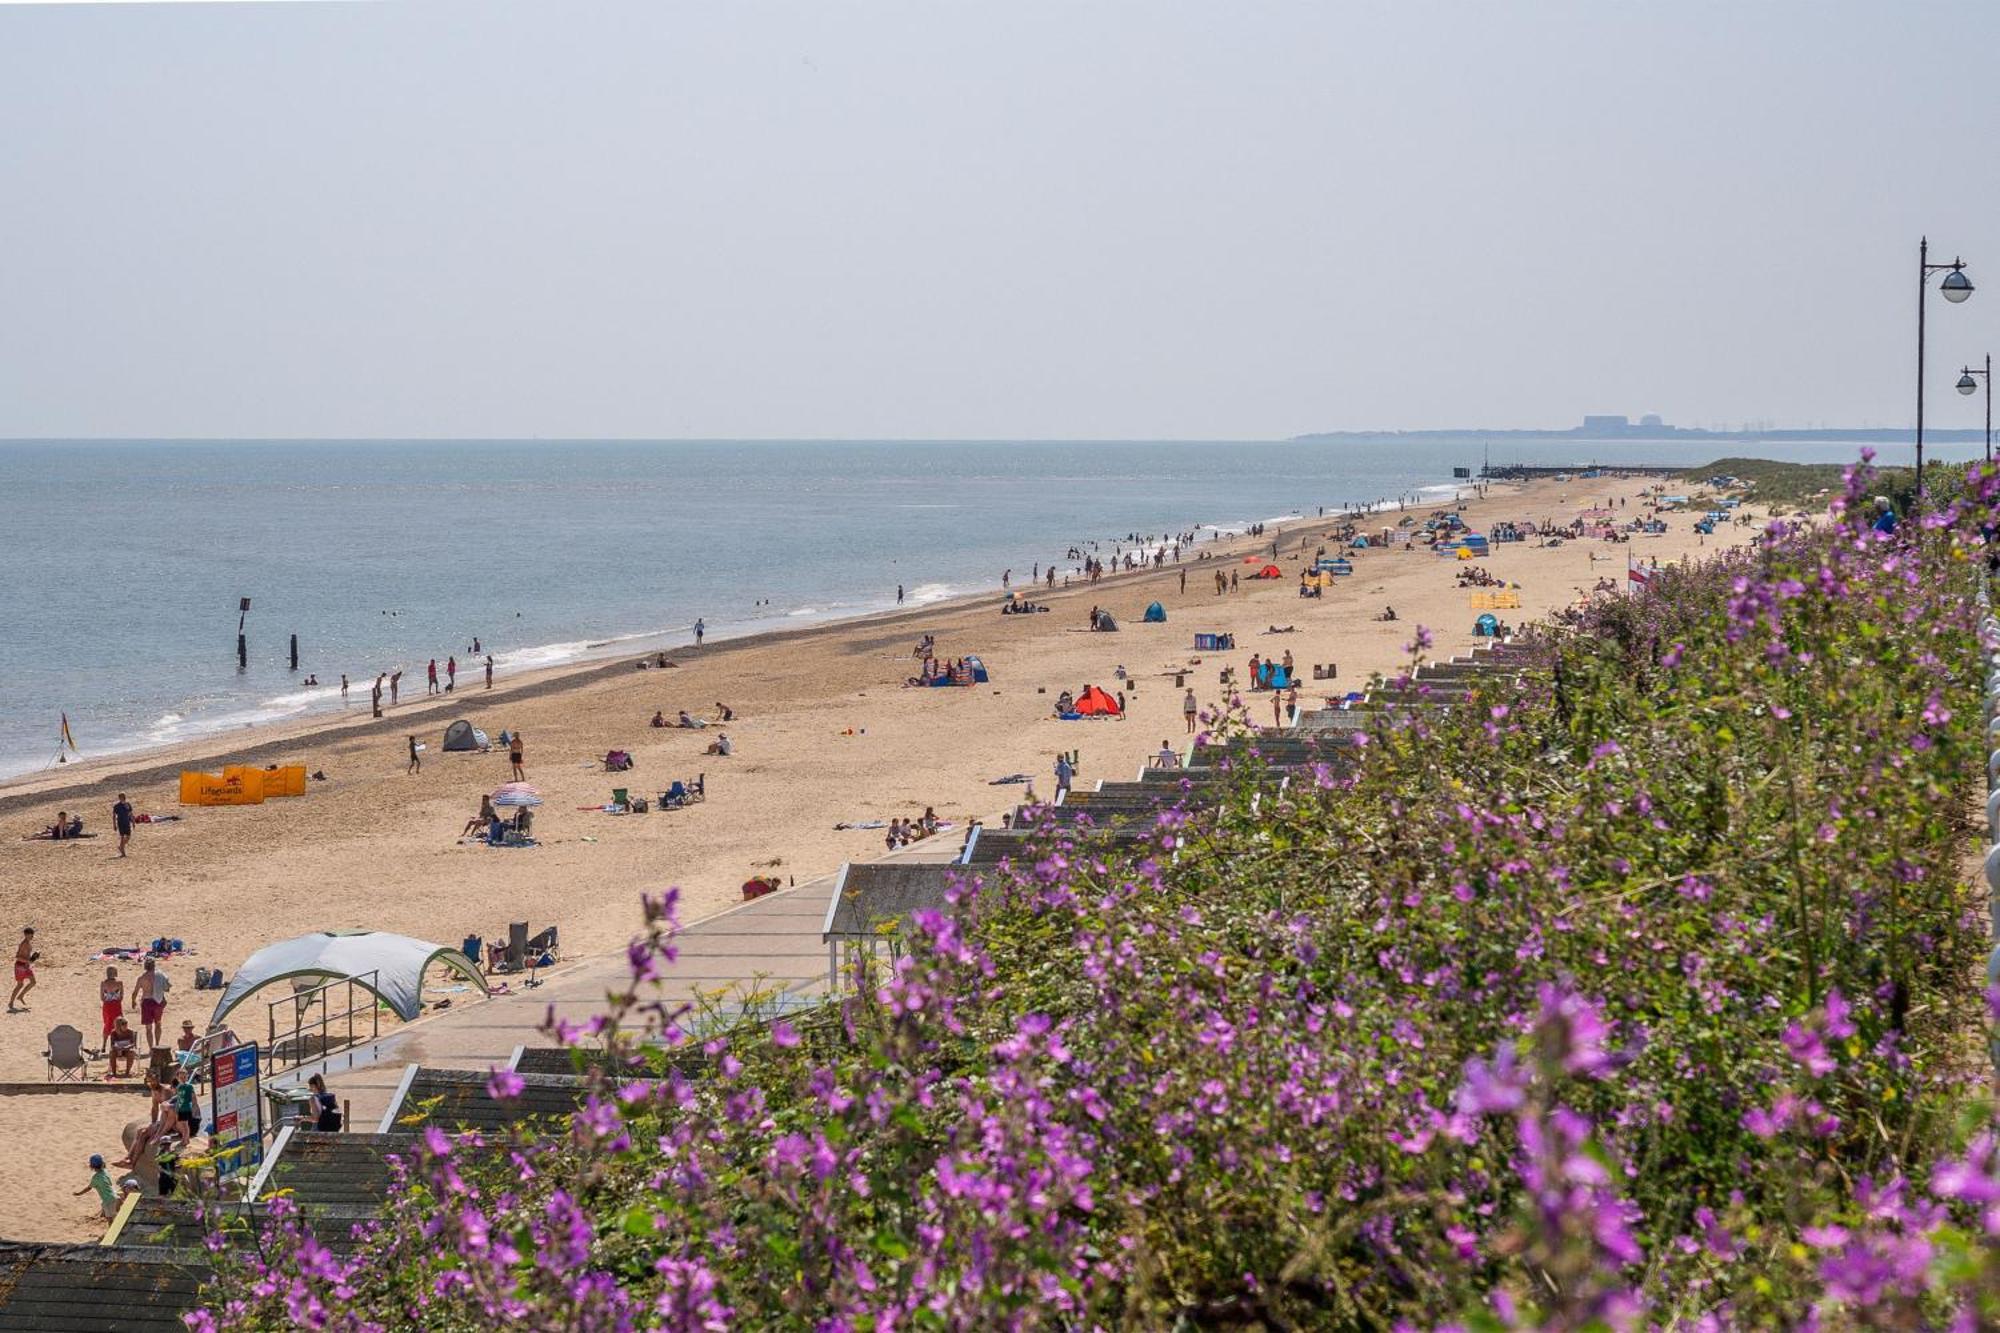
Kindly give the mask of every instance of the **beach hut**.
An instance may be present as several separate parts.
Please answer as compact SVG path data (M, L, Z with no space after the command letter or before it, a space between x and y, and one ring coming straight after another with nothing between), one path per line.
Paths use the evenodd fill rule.
M1094 685L1086 685L1076 698L1074 709L1076 714L1086 717L1117 717L1123 711L1114 697Z
M488 741L486 735L471 725L468 721L461 719L453 722L446 728L441 748L446 752L476 752L488 748Z
M1143 619L1144 623L1166 623L1167 615L1164 606L1158 601L1154 601L1145 608Z

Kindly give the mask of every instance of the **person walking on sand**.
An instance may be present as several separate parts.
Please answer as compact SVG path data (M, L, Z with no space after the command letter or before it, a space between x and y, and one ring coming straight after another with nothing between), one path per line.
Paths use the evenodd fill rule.
M455 684L456 667L455 654L447 658L445 692L451 692Z
M485 689L492 689L494 664L492 655L487 654L484 662L485 678Z
M150 1050L162 1046L161 1030L167 998L171 983L164 973L158 970L155 959L147 958L136 987L141 1006L141 1020Z
M440 693L438 665L434 658L429 660L427 671L427 697Z
M1060 754L1054 767L1054 773L1058 797L1069 790L1074 776L1075 770L1066 754Z
M39 956L34 949L35 931L31 925L23 928L22 938L17 947L14 963L14 985L8 1004L7 1013L26 1010L25 999L36 985L36 978L33 967Z
M134 826L134 813L125 793L120 791L111 811L113 824L118 837L117 855L121 858L127 857L127 848Z
M515 780L525 780L524 761L524 736L518 730L511 733L509 740L509 761L511 766L512 776Z
M705 623L702 618L698 618L693 627L696 647L701 647L705 633Z
M1194 734L1197 728L1197 723L1199 707L1195 691L1191 687L1185 691L1182 708L1188 734Z
M113 1030L122 1016L125 985L119 978L115 966L107 966L104 978L100 984L100 999L102 1015L102 1035L107 1048Z
M1185 568L1179 570L1179 592L1184 595L1186 591L1187 573Z
M405 773L412 774L420 773L421 765L420 752L417 737L413 734L407 737L408 751L408 765Z
M91 1174L83 1187L73 1193L72 1197L79 1197L94 1190L98 1197L101 1216L106 1219L115 1219L122 1205L122 1194L114 1187L102 1156L94 1153L87 1159Z

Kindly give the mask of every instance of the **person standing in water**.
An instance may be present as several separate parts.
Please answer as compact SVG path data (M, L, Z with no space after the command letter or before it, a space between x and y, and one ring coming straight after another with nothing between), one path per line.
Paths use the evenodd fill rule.
M485 678L485 689L491 690L493 681L494 661L492 655L487 654L484 662Z
M904 590L903 585L899 584L897 588L896 597L897 605L902 605L904 601Z
M693 629L695 640L695 646L701 647L705 633L705 622L699 617L694 624Z
M456 667L455 654L448 657L446 668L446 677L445 692L451 692L455 685Z

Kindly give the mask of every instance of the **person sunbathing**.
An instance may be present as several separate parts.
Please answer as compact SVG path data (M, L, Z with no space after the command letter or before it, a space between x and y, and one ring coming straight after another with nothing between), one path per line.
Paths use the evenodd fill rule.
M704 728L709 724L704 720L694 718L683 708L679 713L676 725L681 728L692 729L699 729Z
M132 1167L150 1146L158 1142L178 1126L178 1117L169 1098L168 1091L157 1077L149 1073L145 1078L152 1098L148 1122L132 1143L127 1156L115 1162L114 1166L123 1168Z
M55 822L29 837L25 840L44 840L59 841L83 837L83 822L81 816L72 816L66 811L59 811Z
M485 830L495 818L495 812L490 796L482 796L481 806L477 815L469 819L460 837L470 836Z
M652 728L664 728L669 725L665 719L662 711L657 710L650 724Z

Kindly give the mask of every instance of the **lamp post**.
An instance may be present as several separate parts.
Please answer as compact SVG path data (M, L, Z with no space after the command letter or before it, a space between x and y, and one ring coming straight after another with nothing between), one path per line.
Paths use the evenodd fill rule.
M1920 238L1919 313L1917 351L1917 410L1915 439L1916 451L1916 487L1917 503L1921 503L1923 488L1924 359L1925 351L1925 298L1931 273L1938 272L1946 273L1939 287L1946 300L1955 304L1965 301L1973 291L1973 285L1964 273L1964 262L1956 257L1951 263L1932 264L1928 260L1928 240Z
M1961 394L1970 396L1978 387L1974 376L1982 377L1986 388L1985 400L1985 461L1990 464L1992 460L1992 400L1991 355L1987 354L1984 369L1964 368L1956 387Z

